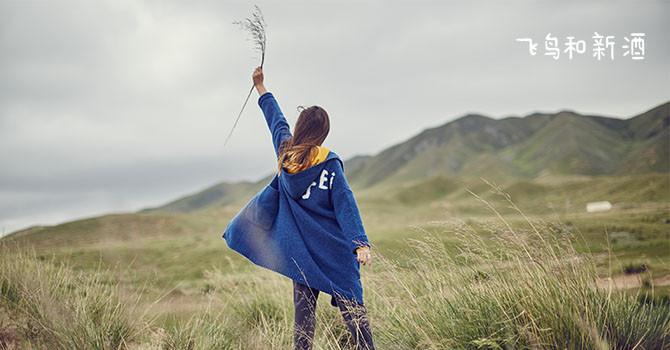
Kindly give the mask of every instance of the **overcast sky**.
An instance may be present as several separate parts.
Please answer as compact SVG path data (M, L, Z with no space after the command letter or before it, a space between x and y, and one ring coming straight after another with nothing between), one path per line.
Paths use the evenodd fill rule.
M246 33L231 23L251 15L253 2L104 0L58 1L0 0L0 235L35 224L51 224L113 212L127 212L161 204L222 181L257 180L270 174L276 165L271 142L255 92L227 146L223 145L251 84L250 75L260 59ZM376 1L327 2L307 1L258 1L267 22L266 88L274 93L291 125L297 120L297 105L321 105L331 117L331 132L324 144L345 159L360 154L375 154L422 131L473 112L496 118L570 109L580 113L630 118L670 99L670 2L641 0L589 2L583 1ZM594 32L614 38L614 57L593 58ZM623 46L632 33L644 33L644 59L634 61ZM564 51L568 35L585 41L585 52L570 59ZM557 60L545 54L545 37L549 34L557 38L561 53ZM530 38L537 44L537 55L530 55L528 44L515 39Z

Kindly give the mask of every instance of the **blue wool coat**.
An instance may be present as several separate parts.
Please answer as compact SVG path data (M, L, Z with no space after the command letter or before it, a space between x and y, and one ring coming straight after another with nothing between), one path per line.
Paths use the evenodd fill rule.
M360 277L360 264L357 260L356 249L361 246L370 246L353 193L345 178L343 162L335 152L330 151L326 160L294 174L283 171L275 176L267 186L253 197L237 215L230 221L222 235L228 246L258 265L277 272L301 283L331 295L331 306L337 306L336 298L343 298L363 303L363 292ZM271 133L276 156L282 141L291 137L290 128L272 93L268 92L260 96L258 102L264 114Z

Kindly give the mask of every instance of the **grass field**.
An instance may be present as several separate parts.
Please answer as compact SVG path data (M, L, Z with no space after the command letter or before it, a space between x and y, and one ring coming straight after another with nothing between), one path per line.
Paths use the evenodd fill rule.
M523 348L670 348L670 221L667 176L649 175L640 177L551 179L503 183L498 190L480 179L431 179L393 191L355 191L373 251L373 265L360 268L375 339L380 349ZM241 206L230 206L185 214L156 212L106 215L50 227L35 227L2 240L0 319L0 343L29 348L82 348L259 349L290 348L292 339L292 291L289 279L254 265L227 247L220 235ZM348 333L341 316L320 297L316 344L323 349L344 349ZM585 213L585 202L609 198L615 206L609 212Z

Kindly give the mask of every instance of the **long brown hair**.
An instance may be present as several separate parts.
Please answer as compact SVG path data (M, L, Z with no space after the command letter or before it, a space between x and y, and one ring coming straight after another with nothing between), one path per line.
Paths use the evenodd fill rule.
M281 172L283 167L291 173L295 173L308 167L311 162L312 158L318 154L318 147L322 144L329 132L329 118L327 112L322 108L318 106L313 106L306 108L301 106L297 109L301 112L296 123L294 132L291 138L284 140L279 147L280 150L278 160L278 171Z

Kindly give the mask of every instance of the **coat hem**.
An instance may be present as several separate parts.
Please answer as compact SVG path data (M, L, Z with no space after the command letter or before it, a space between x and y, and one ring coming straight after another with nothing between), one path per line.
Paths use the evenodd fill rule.
M258 259L246 249L232 247L224 231L222 236L226 241L227 245L232 249L242 255L254 264L280 274L298 282L319 290L327 294L331 295L331 299L330 304L335 307L337 306L335 298L340 298L350 300L355 300L359 303L364 305L364 301L362 297L359 300L354 293L343 293L335 290L332 286L328 287L318 282L309 282L306 277L289 272L277 265L267 263ZM243 217L238 219L241 219L248 222L253 225L256 224ZM295 263L294 259L291 260Z

